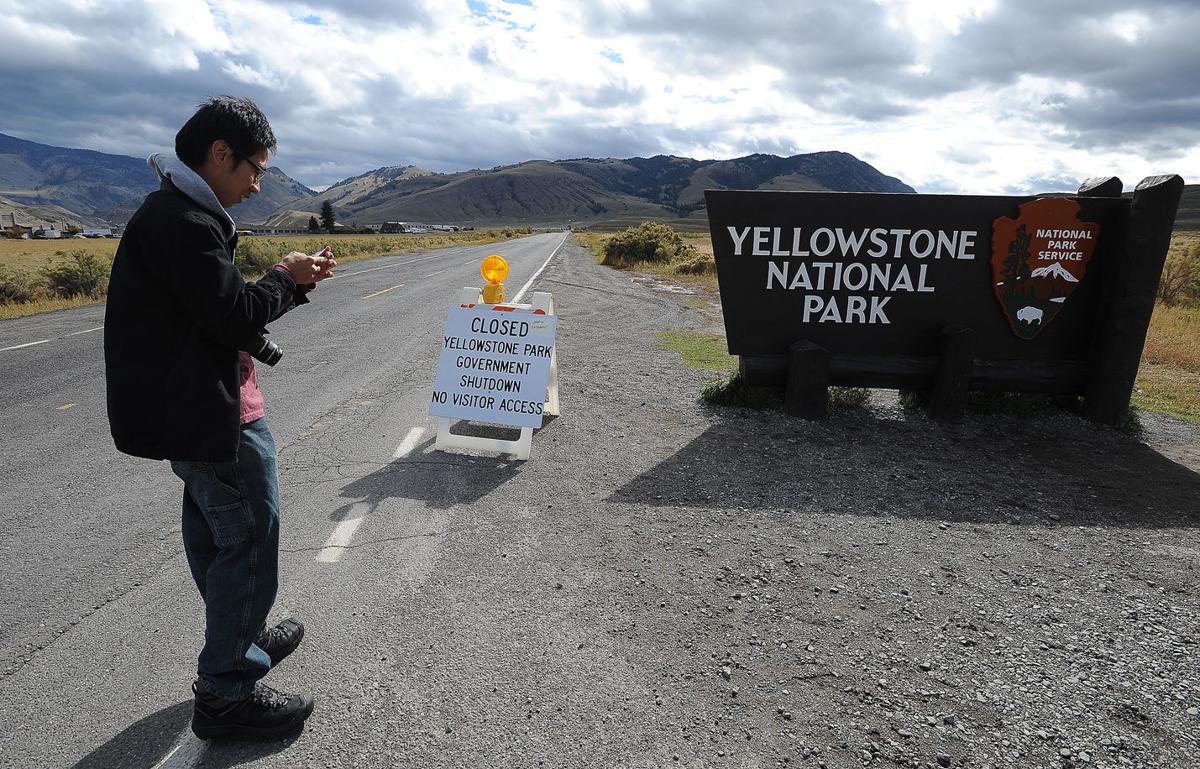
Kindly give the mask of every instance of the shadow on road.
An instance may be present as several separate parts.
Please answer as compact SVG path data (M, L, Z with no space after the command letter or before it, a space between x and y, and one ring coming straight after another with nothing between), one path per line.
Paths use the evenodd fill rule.
M172 750L180 743L181 734L190 739L189 726L192 713L192 700L187 700L149 715L128 727L75 764L73 769L151 769L164 762L166 767L175 766L168 759ZM216 740L204 743L202 766L206 769L229 769L284 750L294 742L303 732L298 732L283 738L267 741ZM181 761L180 766L192 763Z
M752 417L719 421L677 453L614 492L608 501L652 506L769 507L805 512L922 518L962 522L1124 526L1139 528L1200 527L1200 475L1125 435L1067 418L1053 420L992 418L955 426L883 420L860 414L819 423Z
M192 713L192 701L188 700L158 711L138 721L80 760L72 769L148 769L155 766L177 743L181 732L188 727Z
M383 500L391 498L422 500L435 509L446 509L460 504L470 505L500 487L519 472L523 462L506 457L476 456L430 451L435 441L431 438L418 446L406 457L396 460L374 472L353 481L341 489L340 496L354 500L337 509L329 518L336 522L361 515L364 511L373 512ZM513 440L520 434L517 428L506 428L460 422L451 431L457 434ZM547 416L541 429L545 430L556 418Z

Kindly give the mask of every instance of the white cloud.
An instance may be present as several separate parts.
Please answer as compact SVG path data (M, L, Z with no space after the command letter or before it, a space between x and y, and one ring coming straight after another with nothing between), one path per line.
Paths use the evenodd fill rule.
M976 193L1033 192L1045 183L1115 173L1131 185L1149 173L1172 172L1200 179L1200 91L1194 83L1200 52L1193 40L1200 13L1194 2L1092 0L1048 3L1043 0L830 0L826 2L699 0L599 0L588 4L494 0L145 1L0 0L0 68L23 92L6 103L0 131L43 142L140 156L171 147L175 131L204 97L222 93L251 96L264 108L281 143L274 164L313 187L385 165L418 164L438 171L491 166L535 158L677 154L701 158L843 149L924 191Z

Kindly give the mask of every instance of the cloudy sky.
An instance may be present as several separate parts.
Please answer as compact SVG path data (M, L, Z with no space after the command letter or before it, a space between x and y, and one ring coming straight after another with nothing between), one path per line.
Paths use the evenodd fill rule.
M226 93L253 97L273 124L280 146L272 164L317 189L380 166L412 164L440 172L489 167L534 159L670 155L726 159L756 152L787 155L827 150L847 151L924 192L1015 194L1075 188L1084 177L1116 174L1130 187L1148 174L1175 173L1200 183L1200 0L673 0L315 0L295 3L257 0L0 0L0 132L37 142L138 156L172 148L174 133L204 97Z

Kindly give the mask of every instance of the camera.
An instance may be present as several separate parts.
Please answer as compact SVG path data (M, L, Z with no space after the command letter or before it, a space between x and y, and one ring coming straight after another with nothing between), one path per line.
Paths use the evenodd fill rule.
M276 344L266 337L262 332L252 338L246 350L253 358L269 366L275 366L283 356L283 350Z

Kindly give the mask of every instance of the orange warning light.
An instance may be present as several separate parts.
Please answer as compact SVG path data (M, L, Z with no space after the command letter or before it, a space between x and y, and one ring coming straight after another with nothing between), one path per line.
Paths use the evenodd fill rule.
M507 277L509 269L506 260L498 255L489 255L483 260L480 270L482 277L489 282L483 289L482 296L483 302L487 304L495 304L505 301L505 289L502 281Z
M490 284L494 284L501 283L507 277L509 270L508 263L502 256L496 255L489 255L482 262L480 270L482 276Z

